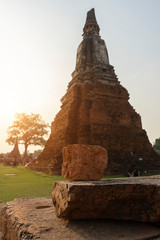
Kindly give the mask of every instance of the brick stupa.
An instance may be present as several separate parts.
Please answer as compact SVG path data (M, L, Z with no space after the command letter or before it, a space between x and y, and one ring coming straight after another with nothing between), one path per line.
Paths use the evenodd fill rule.
M21 157L21 155L19 151L18 143L16 140L16 142L13 149L8 155L9 158L16 158L14 157L19 158Z
M51 134L47 142L43 151L37 160L30 165L32 169L53 174L60 174L62 161L62 149L69 144L81 144L100 145L107 149L109 160L106 173L125 173L126 169L133 165L138 167L143 171L156 171L160 170L160 156L155 153L149 141L145 130L142 129L141 118L140 116L129 103L129 93L119 82L112 65L110 65L107 49L104 40L102 40L99 34L100 29L95 17L94 9L91 9L87 14L86 22L83 31L83 40L79 46L77 51L77 55L75 71L72 74L72 79L69 83L66 94L61 99L62 105L60 110L52 123Z

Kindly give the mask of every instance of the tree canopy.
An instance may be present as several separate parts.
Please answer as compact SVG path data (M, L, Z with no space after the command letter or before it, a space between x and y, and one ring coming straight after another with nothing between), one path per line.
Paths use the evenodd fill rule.
M31 114L21 113L17 113L15 116L15 120L14 120L12 125L8 127L7 132L8 138L7 136L6 142L10 145L15 145L17 141L20 144L24 144L25 148L24 156L25 155L27 155L27 149L29 145L35 145L44 146L45 142L44 136L45 137L48 133L48 131L49 125L45 123L42 119L41 115L32 113Z
M157 138L154 143L153 146L154 150L159 154L160 154L160 138Z

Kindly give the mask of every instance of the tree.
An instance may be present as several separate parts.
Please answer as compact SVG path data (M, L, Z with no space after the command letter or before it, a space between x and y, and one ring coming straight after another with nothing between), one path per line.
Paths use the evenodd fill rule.
M153 145L153 149L159 154L160 154L160 138L159 138L157 139L156 139Z
M35 114L31 113L31 114L22 113L18 113L15 115L15 119L10 127L8 127L7 132L8 137L6 140L6 142L10 145L15 145L17 141L20 144L24 144L25 147L24 156L27 156L27 150L29 145L35 145L44 146L45 142L46 142L44 138L48 133L48 129L49 125L44 122L39 114Z

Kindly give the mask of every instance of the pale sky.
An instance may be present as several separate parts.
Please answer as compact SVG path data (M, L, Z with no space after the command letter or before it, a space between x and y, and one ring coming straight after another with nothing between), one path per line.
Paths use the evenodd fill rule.
M151 143L153 143L155 139L160 137L160 113L158 109L158 104L160 101L160 93L159 95L160 84L160 0L0 0L0 106L0 153L4 153L12 150L13 146L9 146L5 141L7 127L12 124L16 112L39 113L46 122L51 123L58 112L61 104L60 99L65 93L75 67L76 53L78 46L82 40L82 31L86 18L86 14L91 8L95 8L96 17L100 28L100 35L105 41L108 51L110 60L110 64L114 66L120 82L128 91L130 95L130 102L136 111L141 115L143 128L146 130Z

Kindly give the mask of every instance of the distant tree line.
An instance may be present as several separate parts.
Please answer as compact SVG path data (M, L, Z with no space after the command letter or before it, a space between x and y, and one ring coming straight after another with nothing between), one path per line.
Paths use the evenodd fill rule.
M154 150L160 155L160 138L157 138L154 143L153 146Z

